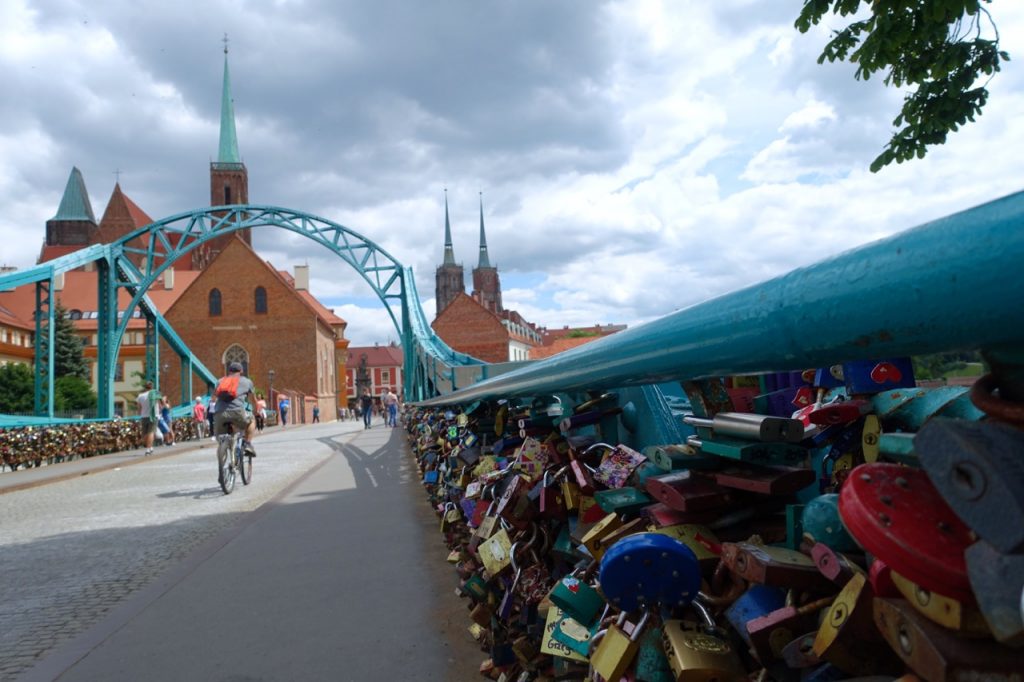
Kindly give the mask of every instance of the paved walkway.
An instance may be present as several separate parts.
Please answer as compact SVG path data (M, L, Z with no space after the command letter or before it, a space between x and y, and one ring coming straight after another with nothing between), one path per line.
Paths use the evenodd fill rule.
M0 609L0 651L19 652L20 660L0 659L0 678L32 680L359 680L376 679L466 680L477 678L476 666L484 656L468 636L465 604L454 595L455 577L400 430L337 422L268 432L259 440L254 483L224 497L216 486L212 447L142 458L110 459L107 472L81 476L0 496L5 513L35 507L13 527L31 526L42 504L53 504L56 496L75 509L60 511L49 530L23 529L23 537L0 540L0 575L30 566L26 587ZM35 611L47 616L13 640L7 635ZM84 517L89 519L80 530L59 533L52 526ZM1 489L9 476L44 473L78 462L0 476Z

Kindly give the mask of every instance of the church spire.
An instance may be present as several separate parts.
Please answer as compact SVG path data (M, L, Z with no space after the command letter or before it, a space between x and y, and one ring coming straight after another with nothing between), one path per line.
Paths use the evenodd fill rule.
M482 202L482 192L480 192L480 248L478 268L487 268L491 267L489 261L486 241Z
M443 265L455 265L453 246L451 234L447 196L447 191L445 188L445 244Z
M225 33L223 85L219 144L218 163L224 163L237 164L241 163L238 148L233 107L233 101L231 97L230 82L227 53L228 55L227 38Z
M77 167L73 167L70 175L56 215L50 221L85 221L96 224L95 217L81 172Z

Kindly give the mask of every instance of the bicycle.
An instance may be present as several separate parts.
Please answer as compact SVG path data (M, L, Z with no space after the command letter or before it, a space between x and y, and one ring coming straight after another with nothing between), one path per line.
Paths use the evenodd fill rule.
M253 459L252 455L244 451L242 433L235 431L232 426L228 423L229 433L218 435L218 462L223 462L220 468L219 482L225 494L230 494L234 488L236 475L240 474L244 485L248 485L252 481L253 469Z

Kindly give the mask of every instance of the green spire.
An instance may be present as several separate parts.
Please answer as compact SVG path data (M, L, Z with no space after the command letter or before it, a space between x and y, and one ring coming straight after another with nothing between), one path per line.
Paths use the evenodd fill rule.
M241 164L238 148L232 100L230 90L230 82L227 55L228 51L225 43L225 52L222 99L218 163Z
M445 244L443 265L455 265L454 253L453 248L451 233L447 197L447 191L445 188Z
M87 221L95 224L96 221L81 172L77 167L73 167L70 175L57 213L51 220L72 221Z
M480 192L480 246L479 261L478 268L491 268L489 260L486 241L482 202L482 192Z

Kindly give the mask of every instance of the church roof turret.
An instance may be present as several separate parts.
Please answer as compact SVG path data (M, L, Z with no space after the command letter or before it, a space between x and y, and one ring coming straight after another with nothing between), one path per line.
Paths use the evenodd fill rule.
M87 221L95 224L96 221L81 172L77 167L73 167L56 215L50 220L57 221Z

